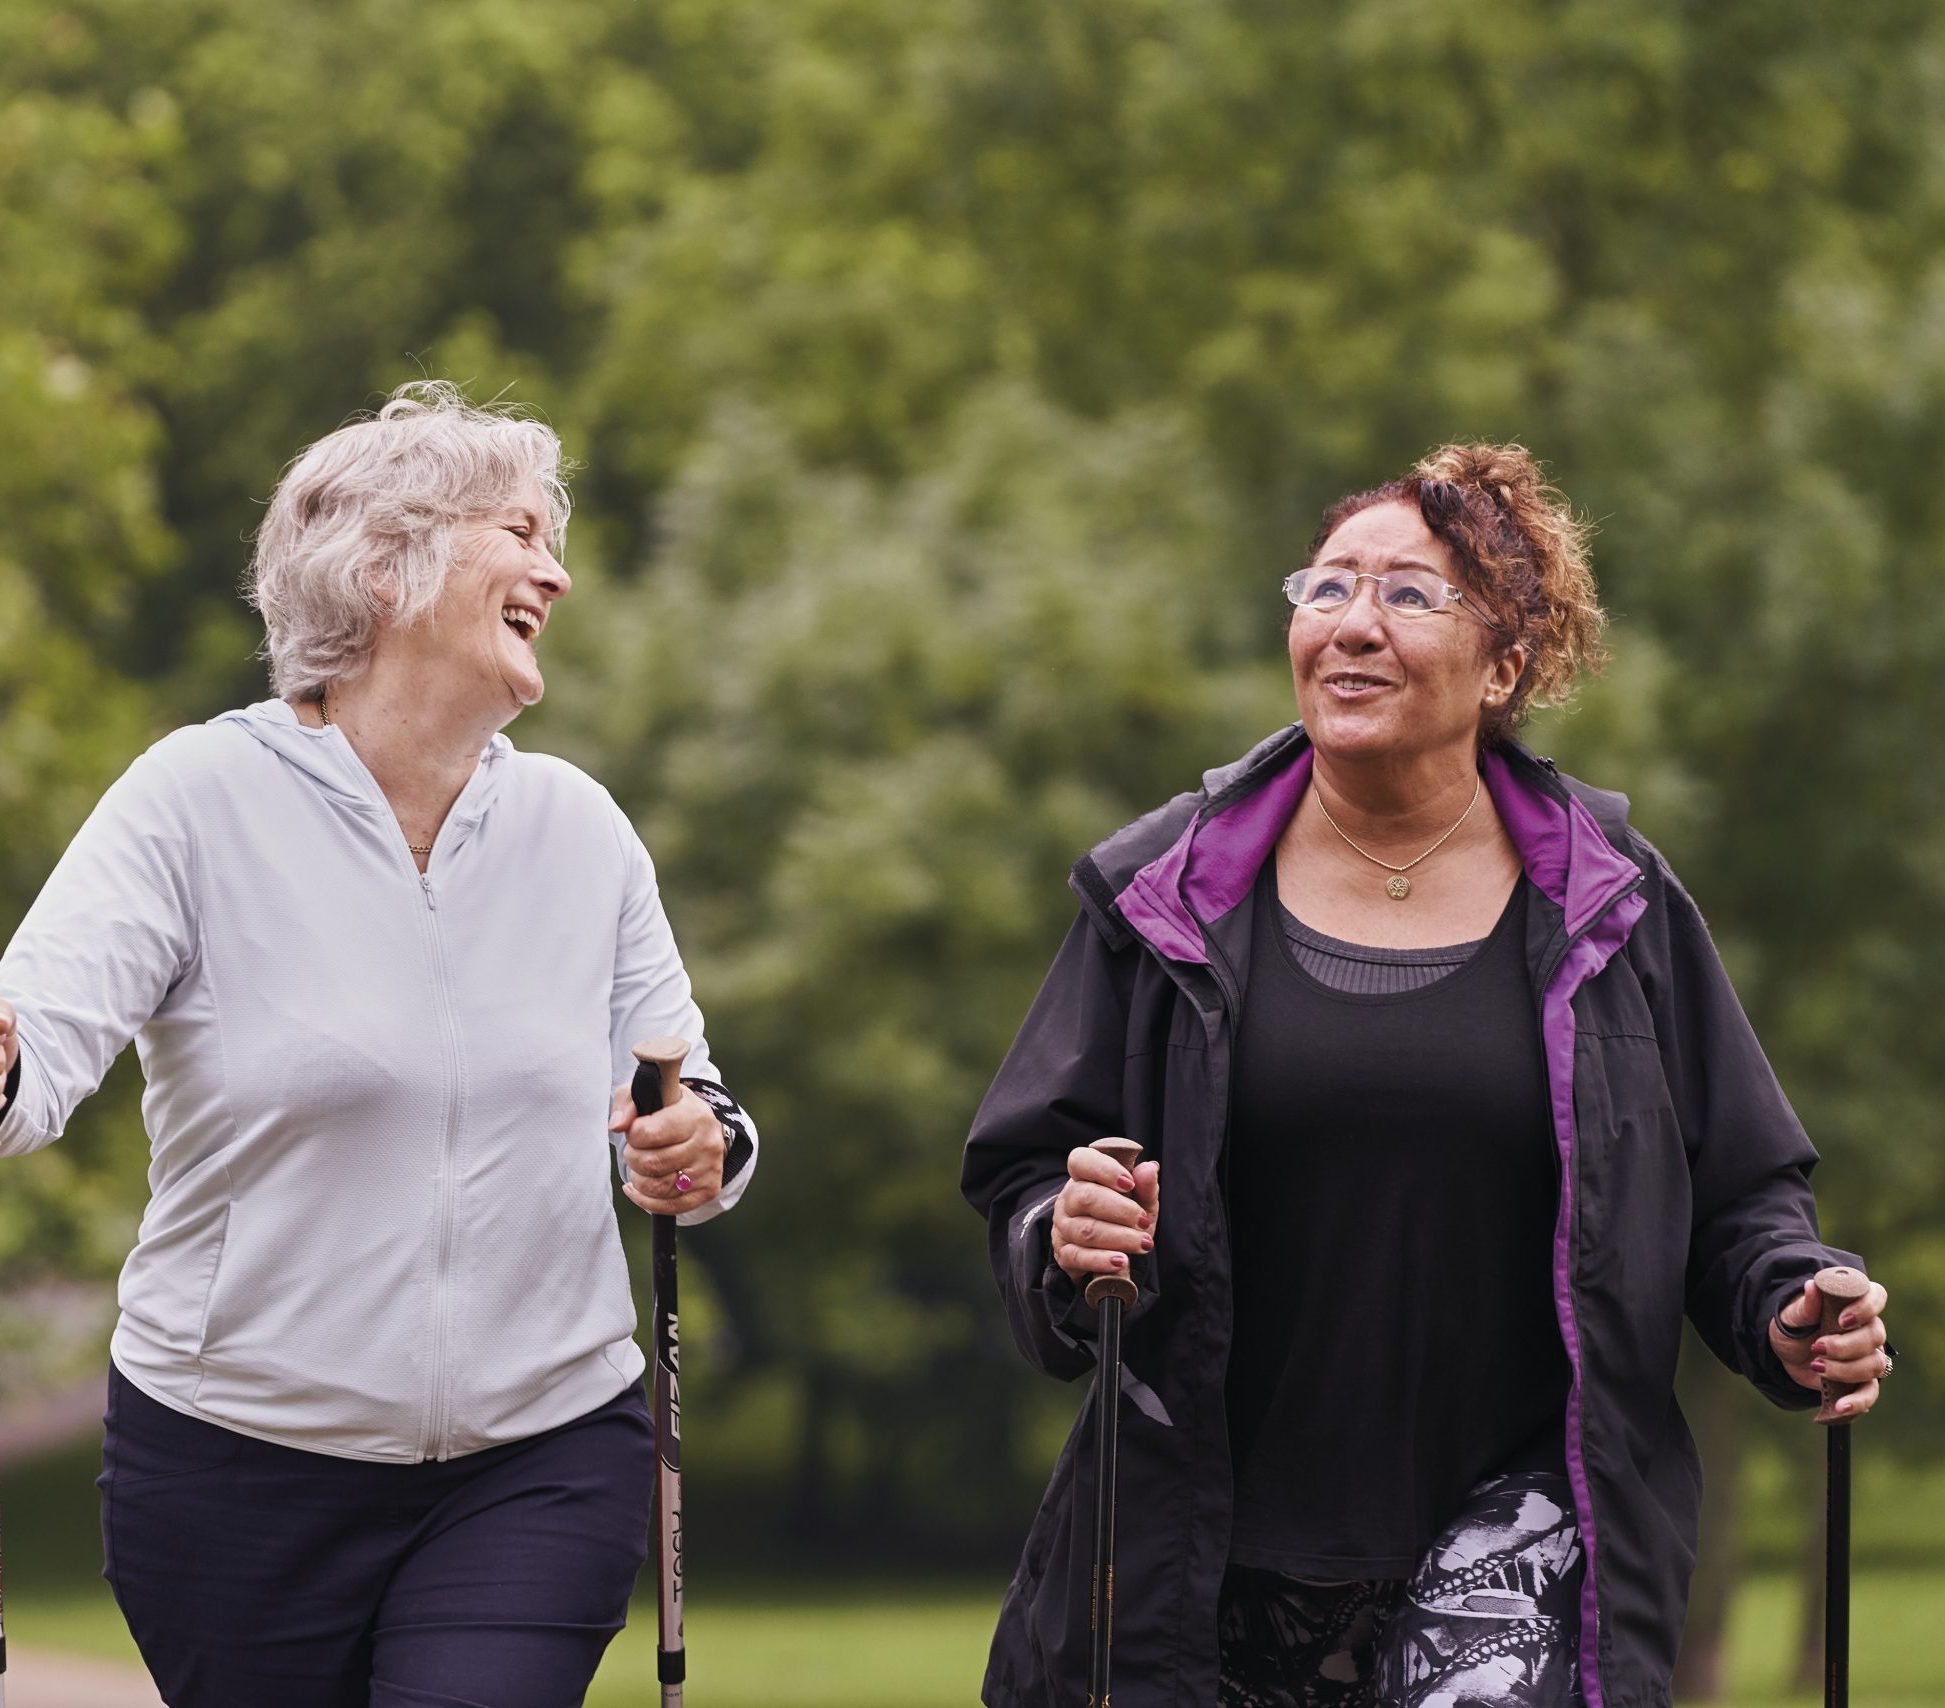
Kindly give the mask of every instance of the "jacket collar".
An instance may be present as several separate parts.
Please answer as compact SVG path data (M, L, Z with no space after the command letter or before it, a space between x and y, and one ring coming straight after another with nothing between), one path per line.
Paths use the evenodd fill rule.
M1309 783L1314 751L1300 725L1292 725L1231 766L1209 774L1199 795L1184 796L1106 840L1076 870L1076 888L1099 915L1104 909L1163 958L1195 965L1210 962L1203 931L1242 903ZM1518 743L1487 751L1482 762L1485 782L1530 880L1561 910L1569 938L1584 929L1642 876L1639 864L1616 844L1626 837L1624 799L1569 783Z

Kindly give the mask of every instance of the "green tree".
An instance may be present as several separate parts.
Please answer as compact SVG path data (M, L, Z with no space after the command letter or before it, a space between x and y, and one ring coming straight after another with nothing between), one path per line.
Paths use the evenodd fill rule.
M896 486L814 468L774 418L737 406L720 411L669 495L653 573L562 606L558 626L574 665L545 706L544 739L590 758L635 802L732 1076L773 1135L759 1192L693 1248L717 1276L749 1361L786 1370L802 1395L790 1478L804 1535L989 1534L995 1493L1017 1500L1023 1391L994 1309L976 1226L953 1190L956 1151L988 1077L1074 910L1061 880L1076 852L1149 802L1158 786L1188 786L1237 729L1280 716L1281 694L1256 641L1274 620L1269 591L1253 613L1206 596L1230 522L1221 490L1182 422L1158 410L1087 424L1011 384L971 396L931 469Z
M517 736L558 745L610 782L650 834L717 1033L772 1138L762 1186L735 1218L698 1240L747 1414L779 1408L818 1521L1005 1530L1045 1465L1047 1420L1069 1402L1008 1363L951 1180L958 1136L1067 914L1060 870L1092 838L1287 716L1270 598L1324 503L1455 435L1524 438L1602 525L1597 557L1617 623L1613 674L1540 738L1574 769L1625 789L1701 902L1782 1076L1821 1147L1828 1230L1894 1285L1909 1364L1872 1438L1915 1455L1945 1355L1945 1167L1934 1139L1944 805L1931 735L1945 627L1932 594L1945 388L1943 21L1911 0L1831 16L1807 0L1732 0L1709 8L1446 0L955 0L921 8L880 0L514 1L0 0L0 591L12 620L0 633L0 919L15 919L90 800L154 729L262 692L236 587L255 506L290 453L420 367L543 406L586 460L549 706ZM105 1268L142 1195L125 1102L49 1157L6 1171L0 1269ZM1731 1388L1697 1400L1724 1462L1741 1436L1815 1446ZM894 1494L864 1508L867 1462Z

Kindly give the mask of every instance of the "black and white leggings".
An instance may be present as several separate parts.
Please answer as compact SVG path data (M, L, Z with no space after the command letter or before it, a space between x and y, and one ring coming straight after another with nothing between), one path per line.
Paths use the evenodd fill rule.
M1318 1583L1233 1564L1225 1577L1218 1618L1221 1658L1220 1708L1578 1708L1577 1650L1583 1555L1565 1477L1529 1471L1490 1478L1473 1488L1461 1513L1436 1539L1409 1580Z

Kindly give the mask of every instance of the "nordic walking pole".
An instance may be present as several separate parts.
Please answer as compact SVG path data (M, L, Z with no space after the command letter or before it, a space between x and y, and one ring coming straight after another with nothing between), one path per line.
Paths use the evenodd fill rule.
M686 1661L683 1627L683 1526L680 1454L681 1413L679 1387L676 1221L672 1216L651 1216L651 1293L654 1420L658 1462L656 1499L658 1615L657 1670L663 1708L682 1708ZM647 1115L678 1099L683 1091L678 1073L690 1047L682 1039L664 1036L646 1039L632 1047L638 1063L630 1088L637 1115Z
M1090 1657L1087 1708L1110 1708L1110 1655L1114 1576L1114 1529L1123 1307L1138 1299L1137 1284L1125 1273L1093 1276L1083 1292L1087 1303L1098 1310L1096 1403L1097 1409L1093 1567L1090 1600ZM1095 1141L1092 1146L1132 1173L1143 1148L1127 1138L1110 1137Z
M1826 1582L1824 1660L1826 1708L1848 1708L1851 1480L1851 1418L1834 1410L1835 1402L1855 1389L1856 1384L1825 1380L1822 1385L1822 1405L1813 1421L1827 1425ZM1821 1334L1839 1333L1840 1313L1868 1293L1870 1282L1862 1272L1846 1266L1819 1270L1814 1279L1822 1304Z

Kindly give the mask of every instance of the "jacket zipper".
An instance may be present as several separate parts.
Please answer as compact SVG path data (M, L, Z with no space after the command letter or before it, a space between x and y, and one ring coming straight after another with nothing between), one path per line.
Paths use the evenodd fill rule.
M1569 1108L1566 1156L1555 1146L1558 1203L1554 1249L1565 1248L1563 1336L1571 1326L1570 1367L1574 1378L1566 1423L1568 1436L1567 1471L1580 1522L1587 1592L1583 1604L1592 1616L1584 1619L1579 1644L1583 1690L1589 1696L1590 1708L1598 1708L1604 1695L1600 1671L1598 1586L1592 1484L1586 1473L1584 1418L1585 1385L1575 1283L1575 1271L1579 1201L1579 1132L1573 1108L1573 1062L1567 1062ZM1546 1032L1545 1006L1552 983L1574 947L1599 926L1625 898L1638 892L1645 880L1640 875L1613 893L1578 931L1564 937L1537 980L1543 1059L1548 1060L1551 1090L1551 1059ZM1556 1293L1555 1305L1558 1318L1563 1297Z
M436 1263L433 1280L433 1333L429 1372L430 1391L421 1458L446 1459L449 1399L446 1376L450 1277L456 1210L455 1162L462 1095L461 1058L444 951L437 919L436 896L428 873L416 873L424 897L438 1009L446 1052L448 1092L438 1178Z
M1220 1088L1222 1103L1217 1130L1217 1207L1221 1218L1223 1249L1230 1253L1231 1273L1227 1308L1233 1345L1234 1284L1233 1279L1233 1218L1230 1200L1230 1133L1233 1110L1233 1083L1236 1056L1235 1041L1240 1025L1242 994L1235 968L1205 922L1190 909L1211 958L1210 966L1218 994L1220 1011L1227 1036L1223 1039L1226 1057ZM1223 1428L1218 1442L1222 1453L1228 1458L1227 1398L1222 1400ZM1221 1542L1225 1557L1234 1533L1233 1502L1228 1506L1229 1521ZM1233 1487L1234 1463L1227 1466Z

